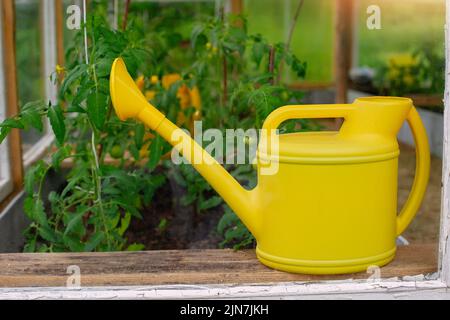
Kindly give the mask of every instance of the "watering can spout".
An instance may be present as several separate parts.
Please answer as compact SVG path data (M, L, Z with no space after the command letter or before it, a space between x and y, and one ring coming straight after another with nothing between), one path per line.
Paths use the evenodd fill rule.
M146 124L149 128L157 132L188 160L193 166L198 171L229 205L253 234L256 238L257 230L257 223L255 206L256 204L255 190L247 191L207 152L185 132L165 117L166 116L148 102L129 74L123 60L119 57L113 64L110 79L110 88L112 103L120 120L124 121L131 118L139 120Z

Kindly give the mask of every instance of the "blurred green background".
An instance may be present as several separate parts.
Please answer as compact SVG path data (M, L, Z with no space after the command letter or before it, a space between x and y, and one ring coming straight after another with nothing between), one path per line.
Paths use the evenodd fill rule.
M392 55L406 53L411 54L419 50L430 50L443 57L444 47L445 0L355 0L355 66L367 66L375 68L387 62ZM295 30L291 46L293 50L301 60L307 61L308 67L305 82L332 82L333 78L334 18L335 0L305 0ZM43 96L43 85L41 46L41 16L39 0L16 0L17 20L17 60L20 101L36 100ZM300 0L244 0L244 13L248 18L249 33L261 33L271 42L284 42L287 38L293 17ZM196 20L207 14L211 15L218 11L216 1L202 2L174 2L166 1L162 4L156 2L132 1L133 12L147 15L146 23L143 27L149 30L155 27L162 18L158 9L164 7L164 19L172 19L170 25L188 39ZM381 8L382 30L370 30L366 27L367 11L368 5L377 5ZM65 29L65 43L72 41L72 32ZM65 8L74 1L64 0ZM184 18L179 18L180 7Z
M402 53L410 53L425 46L444 54L445 0L355 0L355 28L357 65L375 67L387 59L392 55ZM306 81L319 82L333 81L334 15L335 0L305 0L294 34L291 47L300 58L308 62ZM278 42L287 40L288 31L296 9L300 0L245 0L245 13L249 19L249 30L254 33L261 33L271 41ZM381 8L382 30L369 30L366 26L367 15L366 10L369 5L377 5Z

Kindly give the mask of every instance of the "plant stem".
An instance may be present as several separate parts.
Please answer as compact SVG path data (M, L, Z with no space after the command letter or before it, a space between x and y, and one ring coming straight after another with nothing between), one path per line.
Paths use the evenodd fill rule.
M288 50L289 50L292 40L294 31L300 14L302 8L304 4L304 0L300 0L294 16L294 18L292 22L291 27L289 31L288 37L285 47L286 52Z
M83 13L84 31L84 40L85 58L86 64L89 65L88 43L87 24L87 1L85 0L83 2Z
M228 65L227 58L225 53L224 51L223 58L223 97L222 102L223 106L226 106L227 102L228 80ZM221 14L222 28L226 27L225 26L225 10L223 6L221 8Z
M92 169L93 178L94 178L95 195L96 201L95 199L94 203L99 206L99 210L100 214L103 224L107 242L108 248L109 250L111 247L110 236L103 205L102 201L102 191L101 182L100 171L97 153L95 141L95 129L92 123L92 129L91 142L92 152L94 159L94 165Z
M125 11L123 21L122 30L125 31L127 27L128 22L128 18L130 6L131 0L126 0L125 9Z
M99 207L101 218L103 222L108 248L109 250L111 247L110 236L102 201L102 190L100 173L100 169L99 156L97 152L95 137L95 126L89 121L91 128L91 144L92 152L94 159L94 166L92 172L94 177L95 185L95 191L96 201ZM91 69L93 69L93 76L96 89L98 90L98 80L96 72L95 66Z
M287 41L285 45L285 54L290 48L291 44L296 25L297 25L298 19L305 0L299 0L299 4L298 5L291 25L288 36ZM283 57L280 62L279 71L277 79L277 83L279 83L280 82L283 68L284 60L284 54Z
M274 46L270 46L269 57L269 73L272 75L270 79L270 84L273 85L274 85L275 79L274 71L275 67L275 48Z
M226 56L224 53L223 62L223 100L222 102L224 107L227 103L228 97L227 98L228 84L228 65Z

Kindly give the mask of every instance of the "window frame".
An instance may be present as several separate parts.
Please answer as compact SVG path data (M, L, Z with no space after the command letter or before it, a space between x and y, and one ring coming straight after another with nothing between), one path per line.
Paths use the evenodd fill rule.
M7 166L0 166L0 209L4 209L9 204L15 201L15 196L20 193L23 187L23 172L45 156L53 144L55 139L54 135L50 128L50 124L47 119L44 124L44 135L26 152L22 152L22 140L18 131L14 130L0 147L0 161ZM44 32L41 41L43 51L42 70L41 75L45 82L43 93L45 101L57 102L57 85L50 79L50 75L54 72L58 63L62 65L64 61L63 43L62 33L58 33L57 27L63 23L63 14L60 0L40 0L39 4L40 16L40 26ZM0 63L5 66L0 77L0 92L6 92L0 96L0 118L13 116L19 112L17 86L17 71L10 66L15 66L15 28L10 26L15 26L15 0L3 0L0 9L0 24L4 27L0 39Z
M50 102L53 104L57 102L57 86L51 81L50 77L55 71L57 63L57 49L55 1L49 0L45 0L40 2L40 6L39 7L41 18L40 26L43 31L42 34L41 45L43 57L42 62L43 63L41 75L45 81L44 91L43 93L46 102ZM54 142L54 135L50 129L49 121L46 119L44 129L44 135L28 150L23 155L24 166L25 170L32 166L37 161L44 157L48 150Z
M4 200L7 196L11 194L14 188L12 178L11 169L10 154L8 146L9 141L6 138L5 143L0 144L0 202ZM7 110L6 106L7 104L6 98L4 93L6 93L5 78L3 73L0 73L0 121L2 121L6 118ZM0 34L0 63L2 66L4 62L3 45L3 34ZM0 25L3 25L3 16L4 15L0 14Z
M439 259L436 273L429 275L412 275L401 279L357 280L277 283L270 284L236 285L173 285L130 287L110 287L96 288L82 287L75 290L68 288L6 288L0 289L0 298L23 298L96 299L114 298L119 299L149 299L206 298L210 299L237 298L307 298L311 296L318 298L394 298L423 297L430 298L449 297L450 279L450 109L450 0L446 0L446 77L444 121L444 140L441 219L439 245Z
M5 117L10 117L18 113L19 110L18 101L16 63L15 50L15 8L13 0L3 0L0 4L0 11L2 31L1 32L1 55L0 65L2 66L3 88L2 96L4 100L4 107ZM2 199L0 203L0 209L4 209L9 204L14 201L14 198L21 192L23 185L23 176L24 172L23 167L22 144L21 136L19 130L13 129L3 144L2 142L2 148L6 151L7 155L6 161L9 163L9 173L10 181L3 184L2 195Z

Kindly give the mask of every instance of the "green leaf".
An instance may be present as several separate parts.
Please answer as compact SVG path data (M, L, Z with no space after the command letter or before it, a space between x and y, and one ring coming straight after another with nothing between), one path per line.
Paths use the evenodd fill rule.
M138 124L135 128L135 133L134 138L137 149L141 149L143 145L144 141L145 130L145 126L142 124Z
M11 130L11 128L7 127L1 127L0 132L0 144L3 143L3 142L6 138L10 132Z
M63 241L65 245L69 247L70 251L75 252L81 252L84 250L84 246L81 242L79 237L75 236L68 235L64 235L63 237Z
M87 113L85 112L87 111L80 106L75 104L71 104L67 107L66 112L69 113Z
M223 201L221 197L217 196L213 196L213 197L207 200L202 202L199 207L200 210L207 210L216 207L222 203Z
M225 208L225 212L219 221L218 225L217 226L217 230L220 234L224 234L225 230L234 224L236 224L239 220L239 219L236 215L228 206L224 206Z
M36 238L32 238L24 247L24 253L34 253L36 250Z
M199 25L201 24L197 25L192 29L191 40L192 46L194 49L197 45L197 44L199 37L203 40L200 41L203 42L205 36L203 34L204 29L203 25ZM204 37L200 37L201 34Z
M108 105L107 104L108 97L104 94L97 91L93 91L89 95L87 99L87 111L89 118L94 125L98 130L102 130L105 122Z
M48 226L48 219L47 215L44 210L44 206L42 200L39 199L38 201L36 198L34 208L34 212L35 220L42 226Z
M66 127L65 125L63 112L62 108L58 105L54 106L50 106L50 107L48 111L48 117L50 121L51 126L56 138L58 143L60 146L64 144L66 132Z
M82 103L87 97L90 91L94 86L93 82L86 85L84 85L79 88L78 89L71 102L69 106L68 111L70 110L72 112L81 109L83 111L85 110L81 107Z
M110 58L105 58L99 60L96 65L96 74L98 78L105 77L109 76L114 59Z
M55 232L50 228L48 226L46 227L43 226L38 228L39 234L43 239L52 243L57 242L57 237Z
M52 166L57 170L61 169L60 168L61 163L70 156L72 151L72 147L70 145L66 145L61 148L58 149L52 156Z
M257 42L253 45L252 52L253 58L258 67L259 66L263 57L266 52L267 54L267 48L265 44L261 42Z
M162 138L157 134L153 140L150 147L149 160L147 165L150 170L154 170L159 163L161 159L162 153Z
M69 220L66 226L66 228L64 232L64 236L68 235L72 230L76 229L78 225L82 222L82 219L85 214L89 209L90 208L85 208L85 209L78 213L72 215Z
M61 86L60 95L64 95L70 86L70 85L74 83L74 81L79 80L82 75L88 70L88 65L84 64L80 64L68 73Z
M127 251L132 251L136 252L137 251L141 251L145 249L145 246L142 244L138 244L134 243L136 244L130 244L132 245L128 246Z
M104 234L100 232L96 232L95 234L90 237L89 241L85 244L84 249L85 252L91 252L95 250L99 244L103 241L104 237Z
M25 128L24 125L20 119L20 118L15 117L17 118L9 118L3 121L4 122L0 124L0 127L5 128L14 128L23 129Z
M37 101L35 102L31 102L24 105L21 110L20 115L22 122L36 129L41 132L43 131L43 126L42 117L40 113L41 112L46 108L46 105L41 101Z
M27 196L24 202L24 211L26 215L28 218L29 219L33 221L34 219L33 215L34 197L32 196Z
M123 218L121 220L121 225L119 229L118 230L119 235L122 236L124 235L128 228L130 224L131 219L131 215L128 211Z
M159 224L157 228L160 232L164 232L167 228L168 224L168 220L164 218L162 219L161 219Z
M45 174L46 170L46 165L43 161L39 161L29 169L27 171L25 175L24 182L24 186L25 190L28 195L33 195L34 193L34 187L36 182Z

